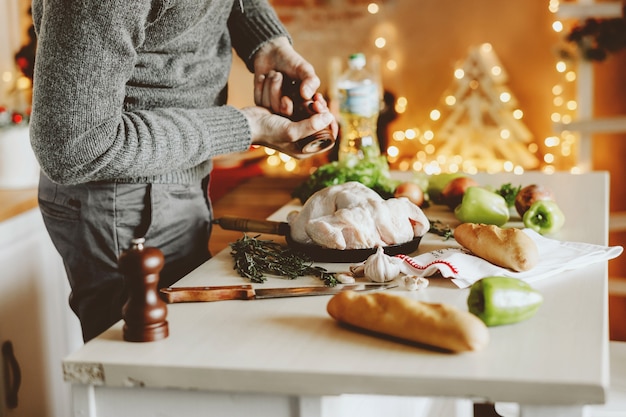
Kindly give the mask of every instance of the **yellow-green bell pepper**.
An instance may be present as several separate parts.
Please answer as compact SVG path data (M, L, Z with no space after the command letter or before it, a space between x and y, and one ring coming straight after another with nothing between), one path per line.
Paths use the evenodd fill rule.
M457 219L464 223L475 223L490 224L500 226L504 225L509 219L510 215L508 206L506 200L500 195L483 187L473 186L466 190L460 205L456 207L454 212Z
M495 326L516 323L530 318L537 312L543 301L542 295L527 283L516 278L499 276L490 276L482 279L474 283L470 288L470 292L467 301L469 311L478 317L488 326Z
M524 226L533 230L543 235L554 233L561 229L565 221L565 216L555 201L549 200L540 200L533 203L529 209L524 213L523 218Z

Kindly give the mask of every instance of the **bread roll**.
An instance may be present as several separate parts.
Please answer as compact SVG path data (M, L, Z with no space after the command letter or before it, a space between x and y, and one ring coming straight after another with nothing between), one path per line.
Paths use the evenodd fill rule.
M352 291L344 291L332 297L327 306L327 311L332 317L340 322L381 334L442 349L453 352L473 351L483 349L489 343L489 333L487 328L481 320L469 312L458 309L450 305L426 303L398 295L383 292L367 293L360 293Z
M507 268L517 272L530 270L538 263L539 257L538 249L534 241L520 229L512 228L502 228L492 225L469 223L463 223L455 228L454 237L458 243L474 254L496 265Z

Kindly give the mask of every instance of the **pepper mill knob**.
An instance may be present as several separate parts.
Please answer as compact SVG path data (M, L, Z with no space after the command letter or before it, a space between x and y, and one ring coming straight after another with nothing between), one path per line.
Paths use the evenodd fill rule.
M123 329L123 336L125 341L136 342L149 342L166 338L169 334L168 322L166 321L167 311L167 305L158 295L159 274L164 265L164 255L159 249L152 247L144 247L145 239L141 238L131 239L131 247L121 254L118 263L120 270L124 275L128 294L128 298L122 309L122 317L125 322Z

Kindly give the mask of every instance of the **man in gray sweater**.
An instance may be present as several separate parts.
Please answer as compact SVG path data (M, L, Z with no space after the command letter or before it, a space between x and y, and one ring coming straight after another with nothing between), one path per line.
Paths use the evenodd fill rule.
M117 260L133 238L145 237L147 246L158 247L165 255L165 266L161 273L161 286L168 286L209 258L208 245L212 215L207 190L213 156L246 150L253 144L265 145L299 158L303 157L294 142L330 125L336 137L337 124L317 90L320 82L312 66L293 49L290 37L267 0L80 0L33 0L33 18L38 37L30 138L42 169L39 191L40 207L51 238L64 261L72 290L70 305L81 321L84 341L93 338L120 319L126 296ZM238 109L225 104L233 48L254 75L255 106ZM283 75L302 81L301 92L303 99L312 99L315 114L303 121L293 122L286 117L292 113L293 102L281 94Z

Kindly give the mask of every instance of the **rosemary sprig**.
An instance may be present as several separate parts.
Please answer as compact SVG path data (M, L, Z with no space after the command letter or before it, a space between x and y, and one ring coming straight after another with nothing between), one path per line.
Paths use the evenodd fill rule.
M453 229L449 225L445 224L439 220L430 220L430 227L429 232L442 236L445 241L453 237Z
M266 274L281 276L292 279L302 276L312 275L320 278L326 286L334 286L338 284L335 274L329 272L324 268L312 265L312 261L304 254L284 247L278 243L271 240L263 240L244 234L242 238L230 244L232 256L234 260L234 268L242 277L247 278L256 283L262 283L266 281Z

